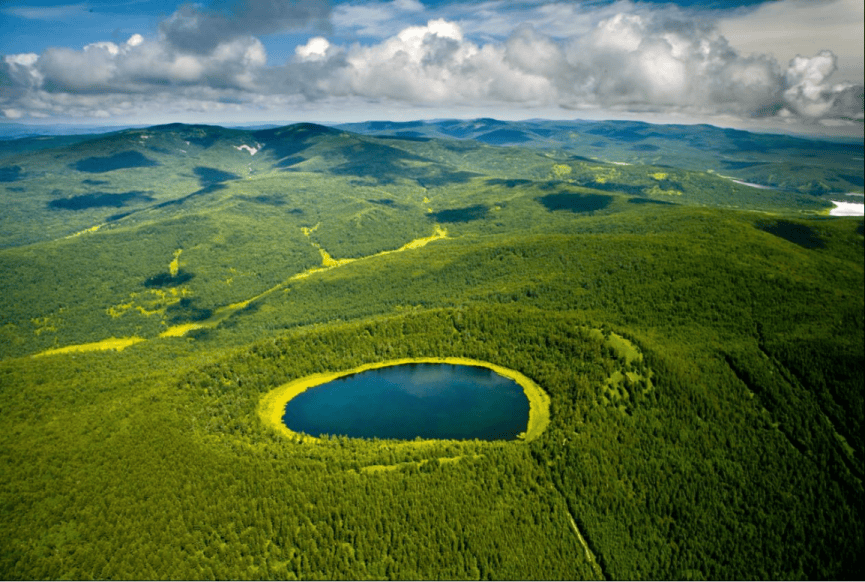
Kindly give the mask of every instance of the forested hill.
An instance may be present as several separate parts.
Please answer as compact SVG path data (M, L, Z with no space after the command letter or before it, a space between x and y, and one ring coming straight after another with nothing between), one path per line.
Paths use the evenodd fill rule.
M863 154L863 139L833 140L774 134L764 134L707 125L658 125L632 121L568 121L530 120L514 122L490 119L401 122L369 122L344 124L337 127L368 135L400 137L404 139L452 138L473 140L492 145L525 147L553 152L564 152L597 160L672 167L700 171L709 171L765 186L815 195L842 192L863 192L862 158Z
M353 186L392 186L470 191L501 186L556 194L564 191L586 195L626 195L635 203L692 205L815 214L833 207L830 201L851 192L863 192L862 145L757 134L704 126L655 126L630 122L506 122L482 119L469 121L352 124L350 128L363 134L308 123L259 130L229 129L213 126L173 124L87 136L42 136L0 142L0 188L5 212L0 221L0 248L66 236L98 224L139 221L145 213L150 219L221 200L228 184L258 190L262 180L313 175L331 179L341 194ZM263 203L258 194L249 197Z
M687 128L626 123L474 120L406 123L375 122L338 128L307 124L253 130L177 124L99 134L0 141L0 382L0 578L21 579L480 579L859 579L865 566L863 395L865 360L865 251L862 217L831 217L832 200L862 190L862 146L697 127ZM550 425L534 441L493 441L288 438L262 420L259 407L272 390L296 379L405 358L475 359L521 372L550 395Z

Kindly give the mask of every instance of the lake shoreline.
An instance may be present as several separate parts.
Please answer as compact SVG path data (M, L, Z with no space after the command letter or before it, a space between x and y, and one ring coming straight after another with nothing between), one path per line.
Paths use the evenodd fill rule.
M529 442L539 437L550 423L550 398L537 384L520 372L488 362L459 357L422 357L420 358L407 358L369 363L350 369L337 372L325 372L302 377L276 387L262 397L258 407L258 415L265 424L283 436L295 441L301 441L305 443L318 443L321 439L292 431L282 421L287 403L298 395L309 389L332 381L336 379L371 370L408 364L441 364L460 365L487 368L498 374L515 382L521 387L529 402L529 417L526 429L520 436L519 440ZM422 442L437 442L441 439L422 439Z

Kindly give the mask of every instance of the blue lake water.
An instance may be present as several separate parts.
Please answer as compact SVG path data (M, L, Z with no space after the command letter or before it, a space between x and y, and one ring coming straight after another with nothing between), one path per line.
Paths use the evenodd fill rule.
M353 374L309 389L287 402L283 422L289 429L315 436L326 434L365 438L412 439L419 437L426 439L458 439L511 440L526 429L530 406L522 388L514 381L482 367L460 365L423 363L392 366Z

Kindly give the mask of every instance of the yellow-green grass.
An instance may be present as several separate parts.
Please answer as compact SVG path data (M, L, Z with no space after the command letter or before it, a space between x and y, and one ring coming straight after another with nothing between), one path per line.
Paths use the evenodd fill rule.
M143 293L130 293L128 302L116 304L107 309L106 313L113 318L118 318L130 311L136 311L141 315L147 317L155 315L164 316L167 308L178 303L185 297L189 297L193 293L186 287L163 289L151 289Z
M159 338L183 337L191 331L216 327L225 320L254 302L278 290L285 288L287 284L333 268L339 267L352 262L420 248L430 243L447 237L447 231L436 224L432 235L415 239L397 249L382 252L358 259L334 259L323 249L319 247L323 260L323 266L312 268L297 274L249 299L217 308L211 316L203 321L191 322L170 326L159 334ZM143 315L163 314L168 306L179 302L181 298L189 294L188 289L183 288L179 290L171 289L169 293L159 290L151 290L150 293L156 297L145 305L135 305L134 301L138 294L131 294L132 301L109 308L108 313L113 317L119 317L129 310L135 308ZM124 342L132 338L121 340L110 338L97 342L63 347L45 351L35 355L58 354L111 349L120 350L132 344ZM179 259L182 249L177 249L169 266L169 272L174 277L179 271ZM134 338L133 344L144 340L144 338ZM306 230L313 232L317 226Z
M108 350L120 351L130 346L146 340L143 338L133 336L125 338L111 338L95 342L75 345L71 345L59 348L50 349L33 355L33 357L72 353Z
M187 323L171 326L160 334L160 338L173 337L184 337L189 331L208 328L213 328L238 311L245 308L250 304L278 290L285 288L287 284L310 277L312 275L355 262L387 255L421 248L434 241L447 238L447 230L435 224L433 235L415 239L396 249L381 252L368 256L355 259L333 259L331 255L317 244L313 243L319 250L322 257L322 267L314 267L293 275L286 280L249 299L216 309L213 315L204 321ZM317 225L311 229L303 228L304 234L308 236L319 226ZM179 250L175 256L175 261L179 255Z
M419 468L430 462L430 459L423 459L418 461L412 461L386 465L382 464L368 465L360 468L360 472L366 474L374 474L395 471L399 469L414 466ZM451 457L437 457L438 462L443 465L452 464L459 462L467 457L466 455L459 455ZM468 457L473 460L483 457L483 455L476 454Z
M614 350L617 357L624 360L627 365L631 364L635 361L643 361L643 356L639 349L631 342L625 338L613 332L605 332L600 329L592 328L590 332L592 336L600 340L604 341L606 345Z
M67 239L68 239L84 235L90 233L95 233L99 229L107 223L101 223L74 233L65 237Z
M513 380L522 387L529 402L529 417L526 430L518 436L527 442L537 439L548 426L550 419L550 398L537 384L521 373L492 363L461 357L423 357L419 358L405 358L365 364L351 369L334 372L318 373L291 381L278 387L263 396L258 407L258 413L263 422L278 433L293 440L302 439L306 442L320 442L320 439L297 433L288 428L282 421L287 403L296 396L313 387L325 384L339 378L369 370L406 364L423 363L434 363L473 366L488 368L500 375ZM411 441L414 445L420 441Z
M180 267L179 260L180 254L182 253L182 249L177 249L174 254L173 260L169 263L169 274L173 277L177 276Z
M352 262L357 259L335 259L324 249L319 247L319 251L321 255L322 259L322 265L325 267L335 267L343 265Z
M205 320L198 322L193 322L171 326L169 327L159 335L160 338L175 337L183 337L187 333L194 330L212 328L216 327L223 321L237 312L248 307L249 304L273 292L282 287L282 283L254 297L247 300L220 307L215 310L212 316Z
M625 359L626 364L630 365L635 361L642 361L643 357L638 348L631 342L625 338L611 331L606 339L607 345L613 348L619 358Z

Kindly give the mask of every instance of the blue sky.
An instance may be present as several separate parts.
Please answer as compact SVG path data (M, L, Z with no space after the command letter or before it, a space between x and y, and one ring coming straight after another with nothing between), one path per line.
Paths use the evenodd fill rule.
M175 0L90 0L79 2L57 2L53 0L27 1L3 1L0 5L0 55L24 52L40 52L52 46L80 47L90 43L108 40L123 40L136 33L156 33L159 22L167 18L186 2ZM758 0L744 2L681 0L673 4L686 7L707 7L724 10L746 7L753 7L762 3ZM449 4L468 4L437 0L421 2L429 9L445 11ZM203 2L215 10L228 8L230 2ZM363 4L358 2L333 2L330 6ZM280 43L278 38L267 39L276 46ZM663 5L669 2L658 1L645 3Z
M769 2L546 1L542 0L458 2L406 0L328 2L324 0L206 0L195 4L166 0L87 0L76 2L2 0L0 4L0 121L110 124L185 121L224 123L311 120L324 122L488 116L504 118L626 118L800 132L862 135L863 17L861 2L849 0L780 0Z

